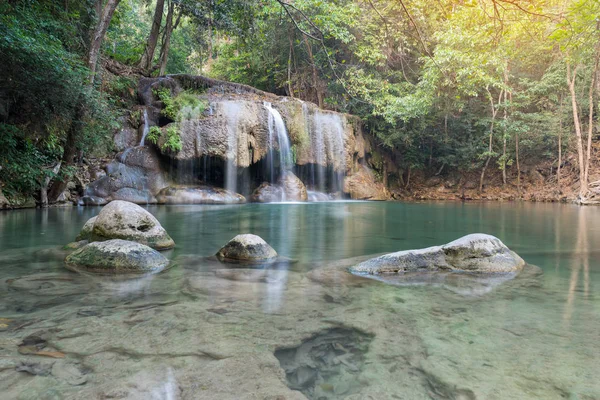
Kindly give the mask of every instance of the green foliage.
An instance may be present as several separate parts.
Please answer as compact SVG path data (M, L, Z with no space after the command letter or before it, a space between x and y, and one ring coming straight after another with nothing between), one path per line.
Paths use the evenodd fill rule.
M152 126L149 130L147 135L146 138L150 143L157 144L162 134L162 131L160 127L156 126Z
M50 137L48 141L39 144L39 147L30 140L26 138L23 132L15 126L6 124L0 124L0 147L2 151L0 155L0 182L4 182L5 186L1 189L8 195L13 196L20 194L28 196L34 194L39 187L41 180L45 177L50 175L49 165L57 148L54 137Z
M182 143L181 138L179 132L178 126L174 125L167 127L166 131L165 140L161 147L163 151L177 152L182 149Z
M183 91L177 97L172 97L170 90L166 88L159 88L154 91L154 93L160 100L163 104L163 108L160 113L173 121L179 121L200 118L209 105L207 101L203 99L200 99L196 93L192 91Z

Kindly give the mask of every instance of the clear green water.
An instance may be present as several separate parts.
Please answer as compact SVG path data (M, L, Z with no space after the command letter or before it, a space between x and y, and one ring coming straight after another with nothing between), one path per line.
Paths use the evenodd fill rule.
M330 366L315 366L321 374L308 396L327 399L600 399L600 295L600 209L551 204L371 203L335 203L149 207L178 245L168 256L178 265L162 274L130 281L82 276L63 269L59 247L73 240L86 220L99 212L96 207L0 212L0 392L7 398L174 398L205 399L303 398L300 392L291 390L274 352L281 348L294 348L311 338L325 341L328 334L365 338L351 367L334 360ZM351 265L354 257L442 244L474 231L494 234L531 264L544 271L529 269L512 281L503 283L486 292L472 291L469 282L455 282L453 291L447 286L421 284L394 286L371 280L325 273L316 278L310 271L331 271L330 267ZM295 264L264 273L234 272L207 258L238 233L257 233ZM23 353L22 340L33 335L42 351L60 352L64 359Z

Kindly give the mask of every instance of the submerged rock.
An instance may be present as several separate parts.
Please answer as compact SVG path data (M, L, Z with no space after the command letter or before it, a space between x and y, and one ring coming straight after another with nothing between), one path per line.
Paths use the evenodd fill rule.
M176 245L174 242L154 216L138 205L124 201L115 200L111 202L103 208L97 217L94 223L91 237L92 241L99 241L115 239L122 239L137 242L148 246L158 250L164 250L172 248Z
M143 273L158 272L164 269L168 264L168 260L157 251L145 245L138 243L119 239L107 240L109 241L91 243L74 252L65 259L66 268L75 271L82 271L102 273Z
M424 249L403 251L387 254L358 264L350 268L351 272L361 274L382 274L412 272L456 271L486 273L498 273L517 272L526 264L518 255L510 250L496 237L484 234L470 234L443 246L436 246Z
M222 261L230 261L257 262L271 260L277 258L277 253L270 245L257 235L249 234L242 234L236 236L232 239L217 253L217 257Z
M246 202L245 197L237 193L223 189L209 186L204 186L200 187L170 187L162 189L157 195L157 199L160 204L237 204Z

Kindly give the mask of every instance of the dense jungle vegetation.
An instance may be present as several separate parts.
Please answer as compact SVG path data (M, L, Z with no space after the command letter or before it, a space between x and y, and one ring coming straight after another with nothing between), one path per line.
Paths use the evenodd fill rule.
M520 186L522 164L549 163L557 189L562 186L561 168L572 153L580 197L587 197L593 180L590 173L597 130L600 48L600 3L593 0L432 0L205 0L1 0L0 5L0 56L4 63L0 77L0 186L7 196L34 195L42 206L56 200L85 156L110 152L111 135L128 107L136 101L134 76L179 73L200 74L250 85L280 94L314 102L323 107L358 115L407 172L421 169L431 174L477 172L480 191L491 170L501 171L504 183Z

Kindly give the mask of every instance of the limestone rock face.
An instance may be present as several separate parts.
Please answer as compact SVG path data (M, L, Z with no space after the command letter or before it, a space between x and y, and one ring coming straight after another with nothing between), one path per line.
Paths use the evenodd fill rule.
M128 148L136 146L139 142L138 137L138 133L135 129L131 128L124 128L115 133L113 138L113 142L116 150L119 151L123 151Z
M390 198L390 194L381 182L377 182L373 173L370 169L365 166L361 166L359 170L349 177L344 180L344 192L348 193L352 199L359 200L387 200Z
M74 271L83 271L101 273L145 273L158 272L164 269L168 264L168 260L157 251L147 246L134 242L117 239L91 243L77 250L68 256L65 261L67 268Z
M4 195L0 189L0 210L3 209L10 208L10 203L6 197Z
M444 271L451 272L455 271L485 273L506 273L520 271L525 264L524 260L505 246L498 238L485 234L471 234L458 239L445 245L416 250L410 250L387 254L358 264L350 268L351 272L361 274L382 274L427 271L431 272Z
M224 189L208 186L200 187L170 187L162 189L156 196L158 203L163 204L234 204L245 203L246 199L241 195Z
M257 262L270 260L277 257L277 253L270 245L257 235L249 234L242 234L236 236L232 239L222 248L218 251L217 256L220 260L225 261Z
M164 250L172 248L176 245L174 242L154 216L138 205L124 201L117 200L111 202L103 208L95 220L92 232L92 241L99 241L117 239L122 239L137 242L148 246L158 250Z
M93 182L86 188L82 203L92 205L101 205L112 200L120 200L132 202L138 204L153 204L157 202L153 194L168 186L162 172L159 158L151 148L144 146L137 146L126 150L119 154L106 168L107 175Z

